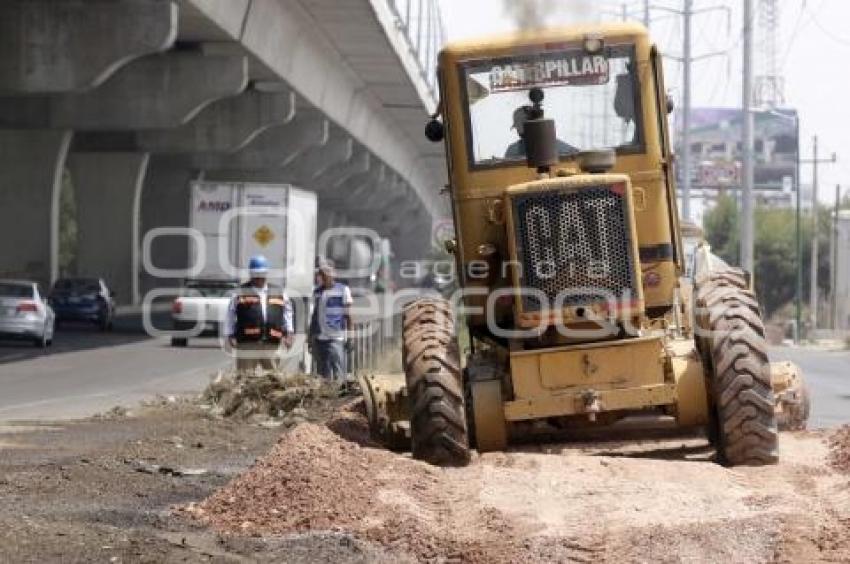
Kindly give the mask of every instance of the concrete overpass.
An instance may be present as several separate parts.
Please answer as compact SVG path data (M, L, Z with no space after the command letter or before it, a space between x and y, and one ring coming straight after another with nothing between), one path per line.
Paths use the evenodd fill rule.
M144 289L157 285L140 268L140 240L153 227L186 226L189 214L188 183L193 178L273 181L296 184L320 194L321 227L354 224L372 228L389 237L399 258L416 258L428 250L432 220L448 214L448 202L439 192L445 182L443 155L422 137L423 125L437 103L433 66L444 37L437 0L63 0L6 0L0 4L0 276L26 277L49 283L60 274L60 209L63 187L72 186L77 210L77 274L107 276L123 303L138 302ZM181 268L187 262L188 242L175 241L155 246L154 260L160 268Z

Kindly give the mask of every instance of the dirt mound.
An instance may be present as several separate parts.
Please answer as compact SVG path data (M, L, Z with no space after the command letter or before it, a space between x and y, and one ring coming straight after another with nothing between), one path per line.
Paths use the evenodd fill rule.
M373 439L366 416L366 410L365 401L362 398L352 401L342 406L331 418L326 424L329 429L342 438L359 445L377 448L382 448L381 444Z
M830 451L829 462L831 467L840 472L850 474L850 424L841 428L832 435L829 440Z
M305 407L312 412L347 393L347 389L343 386L304 374L289 374L270 372L258 373L220 373L202 394L201 400L215 416L244 419L272 419L289 427L306 420Z
M308 532L345 534L380 547L399 561L526 562L656 561L661 553L671 555L666 561L770 561L774 555L790 556L790 561L847 560L850 549L841 539L850 523L850 502L845 477L830 471L825 464L829 450L822 437L804 433L783 435L783 458L776 467L727 469L708 461L704 438L673 438L638 441L602 441L529 446L520 450L476 456L468 467L440 469L370 445L362 403L353 401L335 413L326 426L302 423L283 435L268 456L202 503L179 510L219 532L287 539ZM845 430L832 441L843 444L849 433Z
M215 527L227 530L251 532L255 530L277 533L318 529L348 528L360 522L375 506L374 492L381 486L372 469L387 465L386 453L376 450L364 450L358 445L341 439L325 427L312 424L302 424L283 436L271 453L262 459L248 472L232 482L200 506Z
M446 471L380 449L364 448L323 426L305 423L284 434L274 448L252 468L202 503L190 505L178 510L220 531L252 535L276 535L326 530L351 532L378 543L400 557L430 560L459 559L472 562L489 562L503 558L514 549L499 538L507 527L499 512L470 507L455 515L454 509L463 507L462 501L469 493L456 491L445 478ZM355 402L342 410L330 423L331 428L355 440L362 439L367 431L365 418Z

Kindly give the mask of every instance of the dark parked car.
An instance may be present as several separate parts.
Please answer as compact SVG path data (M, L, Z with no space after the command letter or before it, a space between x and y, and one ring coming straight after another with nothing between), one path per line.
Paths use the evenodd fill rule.
M74 321L95 323L101 330L112 330L115 311L115 293L109 289L103 279L95 278L63 278L56 282L50 294L50 302L56 314L56 319L59 323Z

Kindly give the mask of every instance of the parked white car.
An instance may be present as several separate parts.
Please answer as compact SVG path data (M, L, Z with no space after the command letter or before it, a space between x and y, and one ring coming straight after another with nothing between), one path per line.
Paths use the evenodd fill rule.
M53 343L55 320L54 311L47 302L37 283L29 281L13 280L0 280L0 339L31 340L38 348L45 348Z
M190 338L206 334L220 335L226 319L227 311L232 295L238 284L234 281L206 280L187 280L184 284L184 291L182 296L175 299L172 305L172 317L175 334L171 337L171 345L177 347L186 347Z

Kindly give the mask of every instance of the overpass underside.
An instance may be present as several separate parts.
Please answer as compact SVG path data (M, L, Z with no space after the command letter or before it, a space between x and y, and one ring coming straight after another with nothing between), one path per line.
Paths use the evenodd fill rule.
M73 188L77 224L75 274L107 277L123 303L138 302L144 290L162 284L144 273L140 248L146 232L159 227L186 227L189 216L189 182L194 179L290 183L318 193L321 229L346 225L369 227L390 239L399 261L424 256L430 248L432 221L448 215L448 202L439 192L445 181L442 154L421 137L423 123L436 104L435 88L389 0L13 0L0 3L0 277L23 277L49 283L60 275L60 225L63 189ZM184 268L188 260L188 240L174 240L154 245L152 259L158 268ZM432 61L440 38L436 28L429 36L428 61Z

